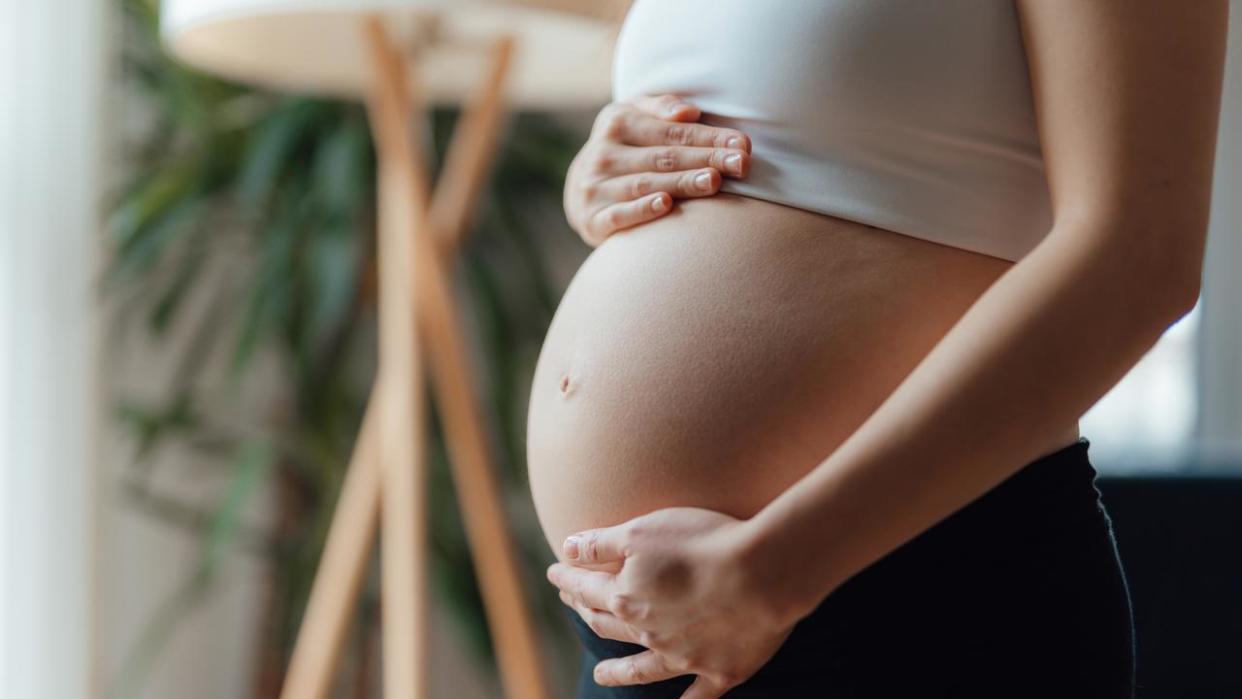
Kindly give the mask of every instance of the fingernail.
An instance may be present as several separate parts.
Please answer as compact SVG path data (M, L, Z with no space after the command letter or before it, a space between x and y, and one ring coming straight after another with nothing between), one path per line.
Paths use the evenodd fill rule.
M684 103L678 102L674 102L666 107L666 114L671 115L675 114L685 107Z
M731 137L727 142L726 147L733 149L739 149L739 150L744 148L744 140L740 137Z
M660 212L664 210L666 206L666 202L664 196L658 196L651 202L652 210L656 212ZM576 537L573 537L573 545L576 552L577 542ZM569 546L569 540L567 540L566 545Z
M712 175L708 172L704 172L697 175L694 179L694 183L697 188L702 191L710 191L712 184Z
M566 557L570 559L577 559L579 554L579 537L575 535L569 537L564 541L563 549ZM652 206L658 205L657 211L663 208L663 199L657 199L657 203Z
M734 155L726 156L725 163L726 168L735 174L740 174L742 169L742 156L738 154L732 154Z

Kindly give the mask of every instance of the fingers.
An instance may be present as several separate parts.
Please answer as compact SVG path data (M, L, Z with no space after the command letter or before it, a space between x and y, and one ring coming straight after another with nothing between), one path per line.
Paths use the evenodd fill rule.
M660 191L666 192L677 198L690 198L708 196L719 191L722 179L719 172L714 167L673 173L645 173L626 175L605 180L594 186L591 193L593 200L612 202L636 199Z
M595 633L604 638L637 644L641 643L642 633L632 626L608 612L600 610L581 604L569 593L561 591L560 595L561 601L574 610Z
M595 665L593 675L595 682L603 686L618 686L650 683L672 678L685 674L684 670L669 666L665 657L654 651L649 650L633 655L605 660Z
M659 118L627 105L611 105L600 112L593 129L595 134L607 140L634 146L650 146L669 145L728 148L749 152L751 147L749 136L738 130L698 123L689 123Z
M724 696L725 689L720 688L719 686L699 675L693 684L681 695L680 699L718 699Z
M592 214L586 222L585 231L591 241L601 241L613 233L660 217L671 209L671 196L666 192L657 192L635 200L617 203L606 206Z
M750 161L750 153L735 149L690 146L684 147L649 146L617 149L599 155L594 162L597 173L603 175L619 175L646 172L671 172L701 168L715 168L723 174L736 177L744 177L748 172Z
M627 599L616 593L615 574L583 569L557 562L550 565L547 571L547 579L562 591L567 593L582 604L591 608L608 611L623 619L623 615L615 614L619 610L623 612L629 611L626 607Z
M681 121L697 121L701 116L701 111L694 105L683 100L678 96L670 94L662 95L649 95L641 97L633 101L633 105L639 110L656 117Z
M567 221L589 245L598 246L613 233L657 219L671 211L674 198L706 197L719 192L722 177L746 178L750 167L750 138L739 130L697 123L702 114L700 108L673 94L642 96L633 101L609 104L598 115L589 142L574 159L568 173L563 200Z

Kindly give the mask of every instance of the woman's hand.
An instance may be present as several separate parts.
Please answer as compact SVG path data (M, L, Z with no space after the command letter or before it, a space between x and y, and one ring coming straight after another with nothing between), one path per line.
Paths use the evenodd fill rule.
M629 657L604 660L595 666L594 681L605 686L644 684L692 673L698 677L681 699L715 699L753 675L776 653L805 611L784 596L780 580L786 575L769 565L770 556L758 551L747 521L702 508L676 507L658 510L616 526L585 531L567 538L563 552L568 563L553 563L548 570L548 579L561 590L561 596L599 636L642 645L650 649ZM616 573L580 567L605 565L615 569Z
M718 192L723 176L744 177L749 169L750 139L740 131L694 123L702 115L698 108L673 95L643 97L630 103L611 103L597 117L588 140L568 168L564 193L564 208L570 225L593 248L613 233L662 216L672 208L672 198L706 197Z

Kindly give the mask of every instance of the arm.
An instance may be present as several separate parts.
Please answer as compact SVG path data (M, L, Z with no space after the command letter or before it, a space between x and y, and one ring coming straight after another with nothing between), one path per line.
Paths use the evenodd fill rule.
M1018 8L1028 55L1054 211L1054 227L1040 245L998 279L879 408L833 454L749 521L746 554L756 571L772 571L772 584L786 586L777 616L799 618L846 579L982 494L1040 455L1040 447L1088 409L1147 352L1168 326L1191 309L1197 297L1205 242L1220 99L1228 6L1225 0L1181 4L1147 0L1019 0Z

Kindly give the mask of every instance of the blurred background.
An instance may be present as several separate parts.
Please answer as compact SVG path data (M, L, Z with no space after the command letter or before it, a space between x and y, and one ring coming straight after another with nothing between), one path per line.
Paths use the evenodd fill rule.
M274 697L279 688L375 368L374 154L365 112L357 102L291 96L230 83L178 64L161 49L156 0L0 3L0 289L0 697ZM1139 624L1141 696L1242 696L1236 661L1242 657L1242 362L1242 83L1241 8L1235 3L1203 298L1082 422L1130 571ZM568 697L579 656L543 571L551 560L529 502L523 455L526 395L540 343L563 288L589 250L565 224L561 207L563 175L595 116L593 109L515 112L505 126L502 149L460 259L458 278L511 521L558 696ZM500 696L490 643L438 427L431 429L433 696L456 699ZM379 696L378 584L373 574L366 584L338 674L336 697ZM436 164L457 117L456 109L436 108L431 117Z

